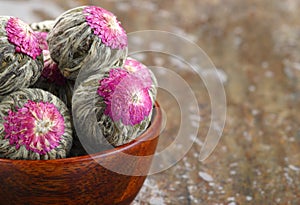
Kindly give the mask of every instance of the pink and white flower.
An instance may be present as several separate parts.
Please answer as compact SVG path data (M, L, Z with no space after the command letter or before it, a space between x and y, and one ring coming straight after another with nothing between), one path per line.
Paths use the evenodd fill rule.
M14 146L18 150L21 146L25 146L27 150L30 150L39 154L43 155L47 153L58 146L62 136L65 131L64 119L57 108L52 103L46 102L36 102L29 100L23 107L19 108L15 111L9 110L8 115L4 118L5 138L9 140L10 145Z
M152 102L149 93L149 87L145 86L143 80L137 76L130 73L120 68L117 68L110 70L109 77L100 80L100 85L98 89L98 94L105 99L104 100L106 107L104 114L109 116L113 121L121 121L124 125L128 125L133 126L141 122L150 115L152 108Z
M42 52L42 50L40 47L39 42L35 33L30 27L30 26L25 23L19 19L14 17L11 17L7 22L6 27L5 27L9 42L15 45L15 50L16 52L25 54L31 57L35 60Z
M143 64L137 60L129 57L125 60L124 67L127 71L140 78L141 78L144 84L144 86L149 88L154 85L153 84L150 72L148 68Z
M92 29L95 35L99 36L103 43L107 46L113 49L123 49L127 47L127 36L125 30L121 27L121 23L117 20L116 16L110 12L100 7L93 6L89 6L84 9L84 11L85 17L88 24Z
M48 50L43 50L44 62L44 68L42 72L41 76L47 80L48 82L53 83L59 86L63 86L66 84L67 80L60 71L58 67L58 64L54 62L51 58L50 54Z
M49 50L48 44L47 42L47 38L48 34L49 33L45 32L36 31L34 32L38 41L40 47L43 51L45 50Z
M42 72L41 75L44 78L49 82L61 86L65 85L67 80L60 71L58 67L58 64L54 62L51 58L48 45L47 40L48 33L46 32L35 31L36 36L39 43L40 47L43 51L44 67Z

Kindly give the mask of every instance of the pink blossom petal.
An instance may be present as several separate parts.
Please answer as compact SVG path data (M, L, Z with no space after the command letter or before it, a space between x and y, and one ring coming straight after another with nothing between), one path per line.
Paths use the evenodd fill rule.
M115 15L108 11L100 7L93 6L89 6L84 9L84 14L86 14L86 20L89 25L93 30L95 35L98 35L102 41L105 45L112 48L113 49L124 49L127 45L127 36L125 30L121 27L121 23L117 20Z
M58 64L53 61L50 56L50 54L48 50L43 50L44 58L44 68L41 75L45 78L48 82L53 83L60 86L64 86L66 84L67 80L60 71L58 67Z
M18 108L16 112L9 110L8 115L4 118L5 122L4 125L6 136L5 134L5 139L9 139L10 144L15 146L17 150L21 146L25 146L27 150L30 150L37 153L42 155L57 147L59 144L61 137L64 133L65 129L64 124L64 119L58 110L52 103L44 102L35 102L29 100L22 108Z
M48 43L47 44L47 39L48 33L46 32L42 32L36 31L34 32L39 43L41 49L44 50L49 50Z
M145 87L149 87L150 88L153 84L151 77L151 75L148 69L145 65L138 61L132 58L128 57L125 62L124 64L124 68L129 72L133 74L142 79L143 82Z
M8 38L9 42L16 46L15 47L16 52L22 53L27 55L33 58L34 59L42 53L42 49L40 48L38 39L35 33L29 26L19 19L14 17L11 17L7 22L6 27L6 31Z
M152 102L149 93L149 87L145 86L144 81L140 77L127 72L119 68L115 69L112 69L109 74L109 77L100 80L100 85L98 89L98 94L103 97L106 107L104 114L108 115L113 121L121 121L124 125L128 125L133 126L138 124L150 115L152 107Z
M111 94L115 89L116 85L118 85L121 80L126 76L128 75L128 72L120 68L115 68L117 69L112 69L109 74L109 77L107 78L102 79L99 83L101 84L98 89L98 94L103 97L108 99Z
M114 120L116 118L121 120L124 125L129 125L133 126L140 123L142 121L147 117L148 117L151 111L152 107L152 102L149 93L149 88L145 87L143 81L139 78L133 75L129 75L119 83L111 97L111 104L110 117Z

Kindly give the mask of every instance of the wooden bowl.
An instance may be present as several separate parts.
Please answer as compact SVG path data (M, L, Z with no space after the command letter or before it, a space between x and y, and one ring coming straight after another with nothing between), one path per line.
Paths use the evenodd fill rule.
M91 155L52 160L18 160L0 159L0 204L28 204L32 205L37 204L72 204L81 205L93 204L97 205L130 204L135 198L142 186L146 176L135 176L140 175L147 174L150 168L152 157L156 148L162 120L161 111L157 103L154 111L153 120L149 128L144 133L131 143L109 150ZM112 170L122 167L122 173L132 174L132 176L120 174Z

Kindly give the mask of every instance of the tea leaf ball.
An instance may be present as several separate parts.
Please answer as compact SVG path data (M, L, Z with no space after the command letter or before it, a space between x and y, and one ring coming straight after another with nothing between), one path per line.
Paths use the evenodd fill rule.
M104 144L108 143L114 146L119 146L127 143L133 140L148 128L152 115L152 111L156 97L156 80L147 67L134 59L126 59L124 67L116 67L112 68L106 73L91 76L79 85L74 92L73 101L73 118L76 119L77 126L76 131L79 130L85 136L78 136L84 138L85 142L92 143Z
M75 79L81 69L87 69L87 72L105 72L105 68L113 66L122 66L127 55L127 36L125 30L124 30L114 14L100 7L92 6L83 6L68 10L57 18L55 24L49 33L48 40L49 50L52 58L57 64L63 75L69 79Z
M34 89L26 88L12 93L6 96L0 103L0 157L12 159L32 159L30 160L65 158L68 154L72 145L72 131L69 112L65 104L55 96L48 92L38 89Z
M33 30L25 23L19 19L15 17L1 16L0 19L0 98L10 93L19 89L28 87L34 84L37 80L41 74L43 67L43 60L42 49L40 48L38 40Z

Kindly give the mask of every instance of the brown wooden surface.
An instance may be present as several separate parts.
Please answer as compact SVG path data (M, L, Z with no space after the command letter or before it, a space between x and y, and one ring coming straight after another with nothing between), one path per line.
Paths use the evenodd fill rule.
M97 1L93 0L64 0L47 0L41 1L19 1L0 1L0 10L7 15L12 14L19 15L29 21L34 21L54 18L58 14L64 10L78 5L91 4L96 4L104 7L116 14L124 27L129 32L146 29L155 29L173 32L184 36L197 43L210 57L218 69L223 72L225 79L224 84L227 97L227 119L222 138L214 153L204 162L199 162L198 157L203 139L207 132L210 121L210 100L204 85L195 81L191 75L184 75L193 85L198 88L196 95L200 103L201 117L199 136L200 140L196 142L188 153L181 161L171 168L163 172L148 177L141 191L135 200L134 205L196 205L200 204L209 205L245 205L296 205L300 204L300 131L299 127L300 117L300 73L299 69L300 57L300 0L253 0L249 1L241 0L122 0L118 1L108 0ZM163 96L159 97L164 100L162 105L168 117L168 133L165 138L172 139L178 125L176 103ZM162 62L162 57L154 59L149 56L147 63L154 65L158 62ZM165 140L158 148L171 142ZM170 67L180 70L176 65L171 64ZM168 60L163 58L164 62Z

